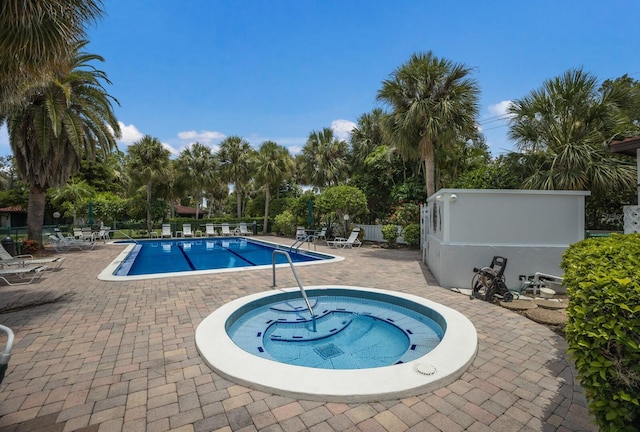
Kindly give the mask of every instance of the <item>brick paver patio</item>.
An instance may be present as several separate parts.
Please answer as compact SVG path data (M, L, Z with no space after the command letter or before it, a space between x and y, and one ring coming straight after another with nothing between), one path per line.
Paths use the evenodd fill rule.
M95 277L123 249L122 245L101 245L92 251L67 253L63 267L29 286L1 286L0 322L14 329L16 337L8 372L0 388L0 431L72 431L95 432L124 431L174 432L235 431L327 431L596 431L586 408L585 398L565 353L567 343L554 332L511 311L460 295L438 286L420 260L420 251L378 249L369 246L338 252L347 258L337 263L296 268L304 285L332 284L366 286L405 292L431 299L462 312L476 325L480 351L470 367L458 381L430 393L403 399L361 404L326 403L294 399L254 390L228 381L213 373L200 358L193 338L199 322L222 304L248 294L271 289L271 270L264 270L126 282L101 282ZM296 286L290 270L277 271L279 287ZM268 238L289 245L292 240Z

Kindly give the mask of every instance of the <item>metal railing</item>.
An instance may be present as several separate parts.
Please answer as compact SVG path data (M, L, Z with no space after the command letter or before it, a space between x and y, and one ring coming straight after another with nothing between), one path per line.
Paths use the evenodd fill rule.
M313 332L316 332L316 318L307 296L305 291L302 285L295 269L289 253L285 251L276 249L272 254L272 263L273 283L272 288L276 288L276 254L284 255L287 259L303 298L311 316L313 328Z
M296 240L290 247L289 250L291 251L295 250L298 251L300 247L301 246L305 243L308 243L308 247L310 251L310 245L312 242L314 246L314 250L318 250L317 249L315 241L315 234L305 234L305 235L298 238Z

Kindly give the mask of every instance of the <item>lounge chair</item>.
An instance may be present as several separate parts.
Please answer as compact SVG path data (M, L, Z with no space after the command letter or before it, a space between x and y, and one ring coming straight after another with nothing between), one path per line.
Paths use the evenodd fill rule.
M82 229L78 227L79 228L73 228L73 237L78 240L82 240L83 238L83 234Z
M4 267L7 266L23 266L43 265L48 264L47 269L51 270L55 270L62 264L64 257L35 258L29 254L25 254L13 256L3 247L0 247L0 266Z
M205 226L205 233L206 237L217 236L217 233L212 223L207 223Z
M326 237L327 228L325 225L320 231L315 233L314 236L314 237L316 240L320 239L327 240Z
M193 234L191 224L183 224L183 231L182 233L183 237L193 237Z
M307 236L305 227L302 227L298 226L296 232L296 240L302 240L306 238L306 236Z
M46 266L34 265L36 266L26 266L14 267L0 268L0 279L5 281L9 285L23 285L32 283L35 280L40 278L46 270Z
M105 241L110 239L109 233L110 229L110 227L101 227L99 231L92 234L92 238L95 242L97 240L101 240Z
M72 249L83 250L88 250L93 249L95 245L95 241L90 241L78 240L67 238L60 234L57 236L51 235L49 236L51 243L56 251L61 252L66 252Z
M244 236L248 236L252 235L252 232L249 231L246 222L245 224L244 222L239 224L239 231L240 235Z
M221 225L222 235L225 236L232 236L233 234L230 230L229 225L228 223L224 223Z
M340 247L347 248L345 247L353 248L353 246L360 247L362 243L358 240L358 236L360 231L360 227L357 227L352 230L350 235L348 238L344 238L338 237L333 240L327 242L328 245L336 248Z
M172 238L171 225L169 224L163 224L162 227L162 231L161 236L162 238L169 237L167 238Z

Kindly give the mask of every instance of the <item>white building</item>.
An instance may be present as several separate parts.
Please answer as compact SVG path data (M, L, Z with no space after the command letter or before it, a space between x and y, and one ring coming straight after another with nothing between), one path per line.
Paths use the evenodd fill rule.
M423 259L441 286L446 287L471 288L474 267L489 266L494 256L502 256L508 259L505 271L506 283L509 288L520 288L519 275L529 276L537 272L561 276L563 272L559 267L563 253L570 245L585 238L585 215L584 210L585 198L590 192L576 191L441 189L427 200L422 212L422 237Z

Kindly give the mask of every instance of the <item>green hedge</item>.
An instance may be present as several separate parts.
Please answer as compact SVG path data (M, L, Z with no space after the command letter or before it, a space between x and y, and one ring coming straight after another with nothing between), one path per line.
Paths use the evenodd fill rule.
M601 431L640 431L640 234L627 235L613 234L609 237L588 239L572 245L565 251L561 265L565 272L565 281L569 297L568 320L565 330L571 353L575 361L579 377L586 392L590 410L594 415Z

